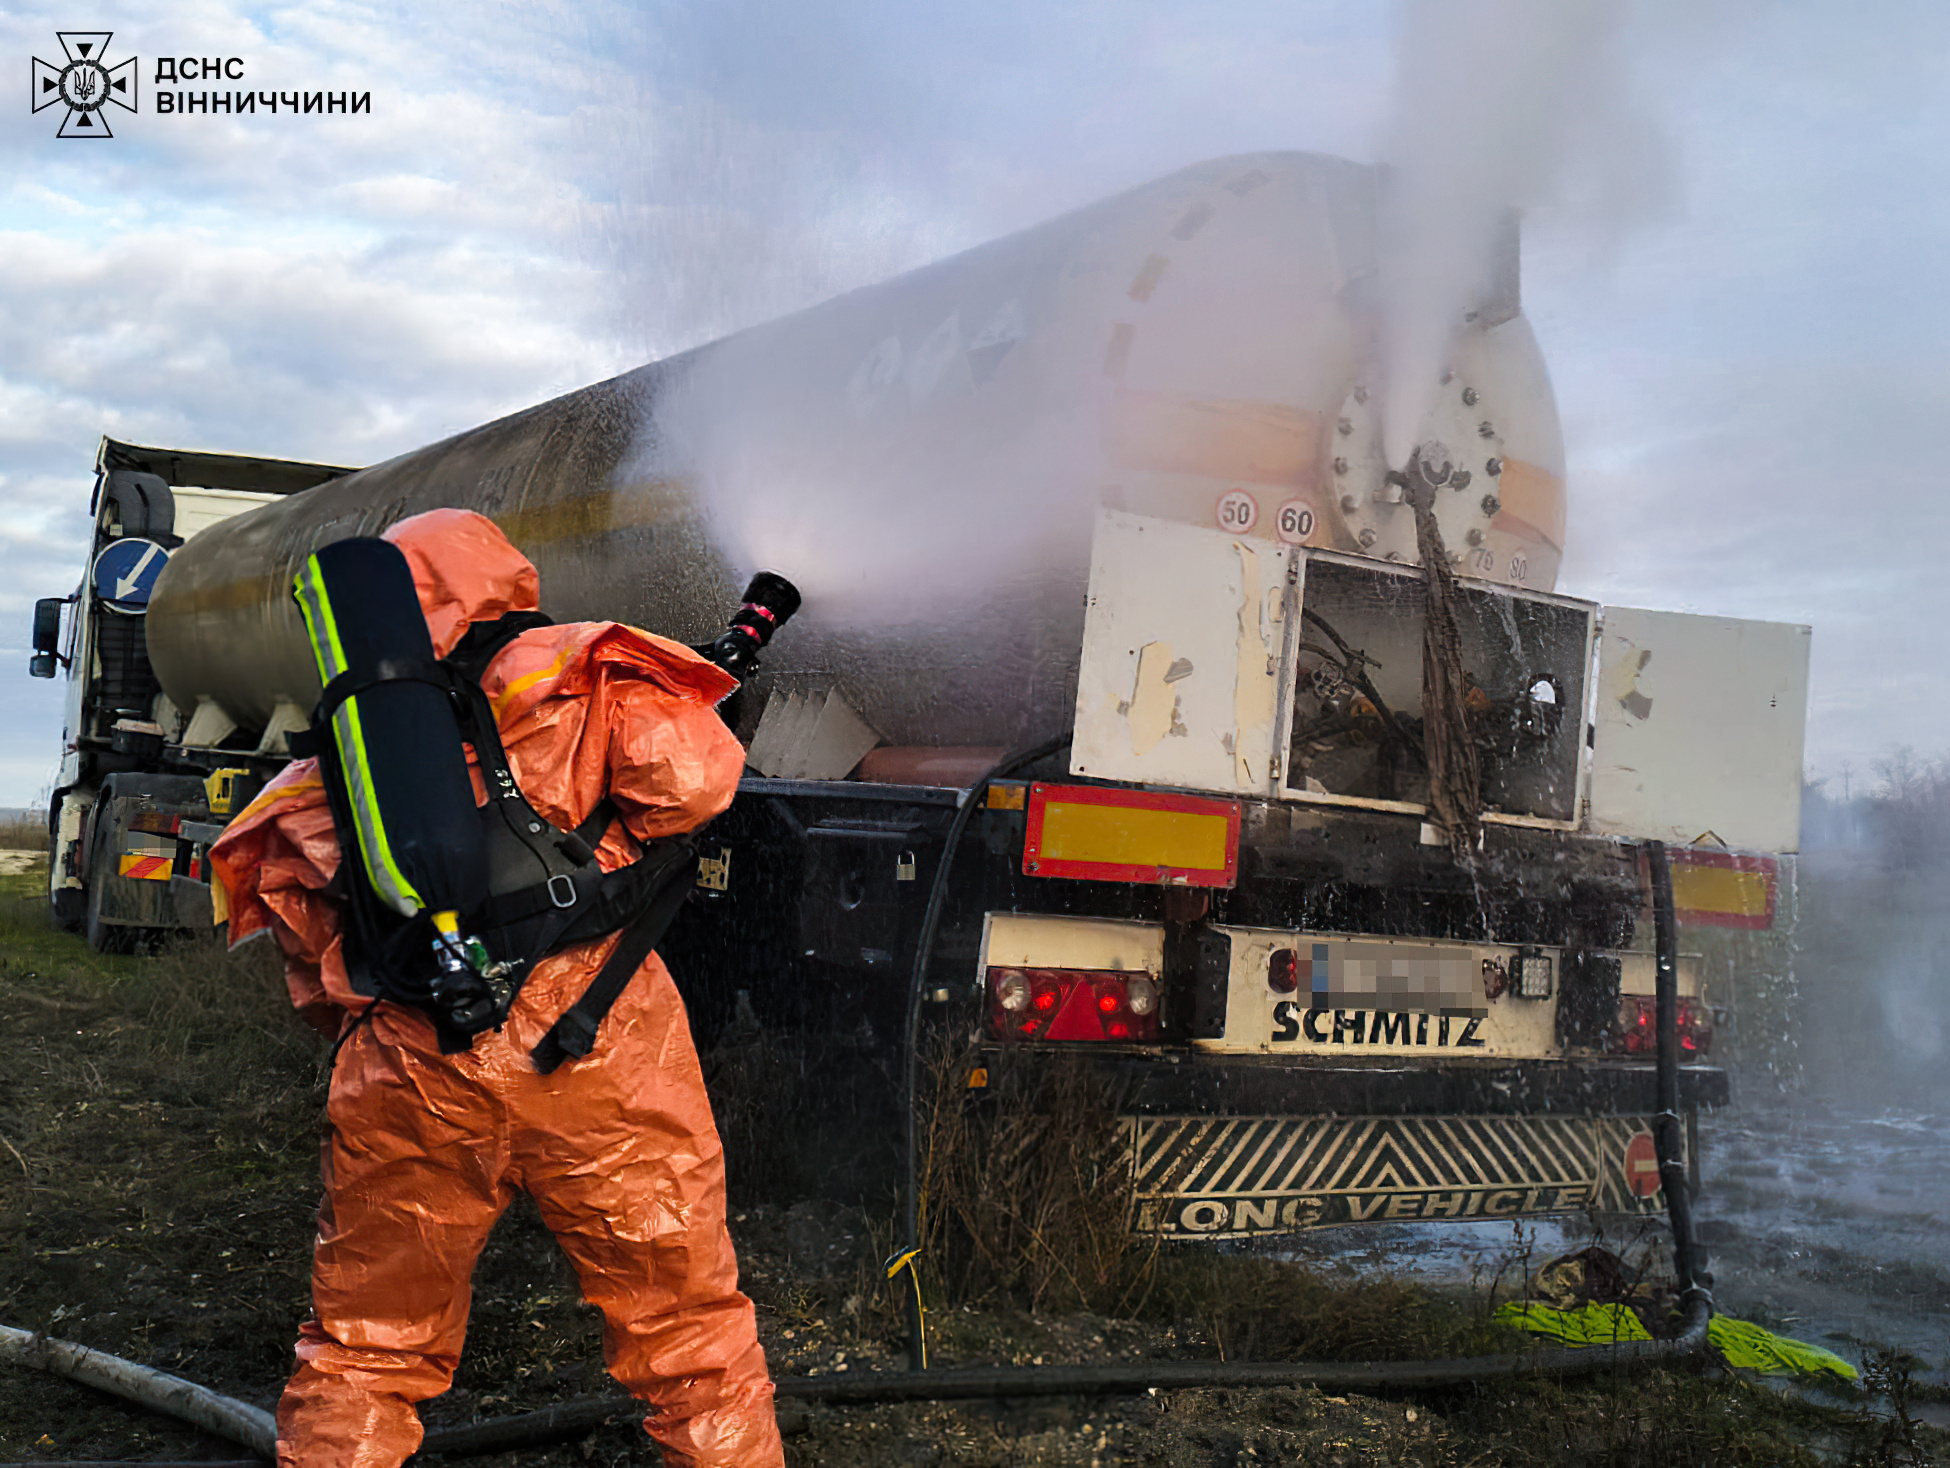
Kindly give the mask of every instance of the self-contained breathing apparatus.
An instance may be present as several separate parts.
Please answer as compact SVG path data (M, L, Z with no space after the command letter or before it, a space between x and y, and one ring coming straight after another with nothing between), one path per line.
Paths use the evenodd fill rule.
M294 583L324 687L301 753L316 753L343 854L338 881L343 886L345 967L356 992L418 1007L433 1019L443 1051L465 1050L475 1035L503 1023L528 973L549 955L621 930L623 936L595 979L530 1054L542 1073L589 1052L605 1014L669 926L689 894L696 850L687 836L644 842L636 862L608 873L598 865L594 851L618 813L606 796L572 832L555 827L529 806L512 775L493 712L478 679L495 655L522 632L550 624L540 612L516 612L470 627L446 658L436 659L405 555L384 539L354 538L328 545L310 557ZM798 605L798 593L781 578L760 576L727 633L699 651L742 678L756 667L756 653ZM465 752L471 745L487 791L477 806Z

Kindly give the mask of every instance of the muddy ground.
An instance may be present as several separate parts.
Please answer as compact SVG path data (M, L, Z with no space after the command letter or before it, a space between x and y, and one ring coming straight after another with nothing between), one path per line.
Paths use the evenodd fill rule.
M31 862L0 885L0 1321L119 1353L269 1408L289 1367L289 1341L305 1309L324 1049L288 1015L267 946L225 955L212 943L178 945L158 955L102 959L44 926ZM783 1406L792 1465L1057 1465L1416 1464L1420 1465L1950 1463L1950 1438L1890 1412L1890 1400L1840 1392L1789 1395L1709 1366L1579 1382L1530 1382L1378 1397L1299 1390L1149 1392L1118 1397L834 1408ZM1161 1258L1117 1316L1058 1302L1046 1283L1004 1288L967 1274L933 1314L936 1364L1030 1364L1153 1359L1350 1359L1468 1353L1512 1344L1488 1319L1489 1295L1372 1280L1335 1283L1276 1259L1206 1253ZM733 1169L734 1235L776 1375L895 1370L906 1364L902 1328L877 1266L892 1239L890 1202L859 1168L830 1167L779 1162L780 1067L732 1053L711 1056ZM612 1390L601 1367L598 1324L531 1208L518 1206L496 1231L479 1267L468 1349L453 1391L424 1407L429 1425L457 1425ZM90 1390L24 1370L0 1369L0 1461L181 1460L240 1457L236 1447ZM623 1418L574 1441L479 1461L533 1464L654 1464L660 1457L635 1423ZM754 1099L751 1077L761 1071L772 1090Z

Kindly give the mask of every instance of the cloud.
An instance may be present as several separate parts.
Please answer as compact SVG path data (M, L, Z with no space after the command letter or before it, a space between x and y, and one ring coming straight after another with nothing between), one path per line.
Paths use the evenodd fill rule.
M1389 12L1363 0L1189 8L1159 0L968 6L955 0L495 5L127 0L117 7L115 51L142 56L143 109L108 145L55 142L50 114L0 108L0 645L24 642L26 602L70 588L81 574L90 468L99 435L345 462L380 459L579 385L1049 217L1205 156L1276 146L1375 156L1391 71ZM1625 600L1816 622L1816 749L1866 762L1894 730L1923 750L1941 748L1946 701L1927 646L1938 594L1929 549L1945 532L1935 475L1950 297L1938 264L1950 225L1934 187L1950 141L1950 102L1937 82L1950 51L1950 11L1914 0L1835 10L1735 0L1620 5L1619 73L1666 142L1624 135L1530 219L1525 292L1558 385L1570 452L1574 520L1564 588ZM161 55L241 58L252 91L371 91L370 117L156 115L153 62ZM0 646L0 803L31 798L32 769L56 740L54 703ZM70 16L0 12L0 53L22 78Z
M576 170L567 164L577 69L566 49L519 38L517 25L353 4L252 10L204 1L125 8L110 55L141 55L142 111L95 151L52 140L48 115L6 114L0 128L0 468L0 684L11 690L0 723L0 798L31 795L58 746L59 700L25 677L27 615L33 598L71 591L85 567L92 468L99 437L358 464L378 460L630 365L608 327L603 287L579 248ZM157 56L240 58L244 80L179 83L195 90L370 90L371 116L159 115L154 110ZM0 51L58 56L53 16L0 16Z

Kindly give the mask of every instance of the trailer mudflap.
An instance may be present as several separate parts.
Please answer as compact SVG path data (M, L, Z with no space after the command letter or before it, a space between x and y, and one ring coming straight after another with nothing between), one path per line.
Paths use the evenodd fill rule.
M1587 1211L1657 1216L1665 1207L1648 1119L1635 1117L1498 1116L1212 1117L1133 1117L1126 1133L1135 1180L1135 1228L1167 1237L1239 1238L1349 1223L1500 1220Z

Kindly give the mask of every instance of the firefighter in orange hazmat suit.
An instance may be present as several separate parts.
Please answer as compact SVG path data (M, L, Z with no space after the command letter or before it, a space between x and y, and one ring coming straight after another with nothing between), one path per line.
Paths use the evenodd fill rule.
M393 1468L417 1448L423 1433L413 1404L447 1390L463 1344L473 1265L492 1225L520 1189L531 1194L605 1321L605 1359L614 1377L654 1408L645 1424L671 1465L782 1465L769 1377L726 1227L723 1157L683 1007L668 972L653 952L605 1017L592 1052L540 1075L528 1053L599 971L616 935L555 954L530 972L502 1029L480 1033L468 1050L443 1056L424 1012L354 993L342 959L339 906L326 892L342 857L315 759L289 765L228 829L211 854L229 903L232 942L268 927L282 948L292 1002L318 1028L344 1037L332 1077L313 1277L313 1317L300 1329L296 1369L278 1406L279 1464L292 1468ZM619 813L597 850L605 871L629 862L634 842L689 831L729 805L744 756L713 708L735 685L731 677L684 647L617 623L586 623L534 628L504 647L481 676L521 792L544 819L572 831L607 793ZM406 554L437 655L446 655L472 623L538 607L538 574L491 521L467 511L437 510L402 521L385 536Z

